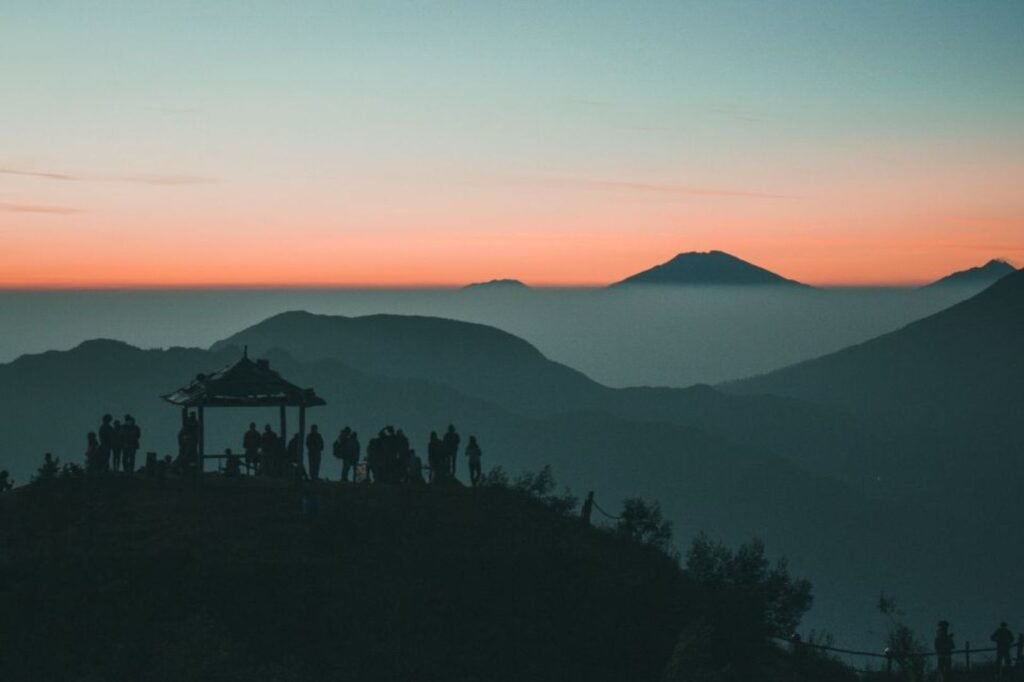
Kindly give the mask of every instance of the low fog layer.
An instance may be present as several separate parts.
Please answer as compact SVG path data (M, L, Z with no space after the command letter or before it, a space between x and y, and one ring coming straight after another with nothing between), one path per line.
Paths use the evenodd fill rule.
M944 308L977 292L977 288L796 290L774 287L752 288L674 287L661 286L600 290L531 289L416 290L115 291L105 292L0 292L0 327L7 331L0 340L0 362L7 362L22 354L70 348L85 340L99 338L119 339L140 347L205 346L282 311L302 309L310 312L356 316L377 313L415 314L444 317L492 325L530 341L550 358L569 365L610 386L652 385L685 386L747 377L863 341Z

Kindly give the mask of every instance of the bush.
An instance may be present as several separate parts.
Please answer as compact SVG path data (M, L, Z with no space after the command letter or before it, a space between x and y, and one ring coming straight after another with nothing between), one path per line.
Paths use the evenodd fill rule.
M770 642L773 637L789 638L812 603L811 586L808 581L791 577L784 559L772 565L766 557L763 543L756 539L734 551L701 535L692 544L687 554L684 572L688 579L691 601L696 607L696 617L680 636L673 658L669 679L737 680L750 678L754 671L777 665L778 651ZM762 673L757 679L771 679Z
M572 494L568 487L564 487L562 493L555 493L557 486L550 465L546 465L538 472L524 472L511 481L509 475L501 466L497 466L492 469L483 477L481 485L485 487L499 487L513 490L540 501L548 508L562 515L568 515L572 513L578 504L578 498Z
M42 484L48 484L55 480L60 472L60 462L59 458L54 458L51 453L45 453L43 462L37 471L36 475L32 478L32 482Z
M627 498L623 503L623 508L615 527L616 532L625 537L641 544L652 546L667 552L670 550L672 534L672 522L664 519L658 501L648 503L640 498Z

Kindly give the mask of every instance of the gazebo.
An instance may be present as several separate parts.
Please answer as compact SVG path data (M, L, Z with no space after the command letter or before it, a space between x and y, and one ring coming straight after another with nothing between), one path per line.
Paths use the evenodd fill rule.
M196 409L199 426L198 451L200 474L206 458L219 459L225 455L207 455L205 448L205 408L228 407L278 407L280 418L280 436L283 443L287 443L287 407L298 407L299 453L300 465L303 457L305 433L305 412L308 407L321 406L327 404L310 388L302 388L287 381L271 368L268 360L249 360L246 348L239 360L212 374L198 374L191 383L171 393L161 396L165 401L181 407L183 424L187 421L189 409Z

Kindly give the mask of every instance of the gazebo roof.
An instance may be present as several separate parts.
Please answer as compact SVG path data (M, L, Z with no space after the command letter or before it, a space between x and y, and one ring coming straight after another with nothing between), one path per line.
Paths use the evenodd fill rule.
M311 388L305 389L292 384L271 369L267 360L251 361L245 353L238 361L212 374L199 374L190 384L161 397L165 400L176 405L187 407L222 407L317 406L327 404Z

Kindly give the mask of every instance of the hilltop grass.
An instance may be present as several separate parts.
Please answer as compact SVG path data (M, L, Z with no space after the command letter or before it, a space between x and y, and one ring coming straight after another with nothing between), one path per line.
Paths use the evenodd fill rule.
M6 680L569 680L654 680L660 677L687 614L683 576L675 561L658 550L585 525L516 490L501 488L371 486L328 484L298 487L273 481L210 479L197 488L172 478L163 484L133 476L65 477L17 489L0 497L0 541L6 550L0 558L0 663Z

